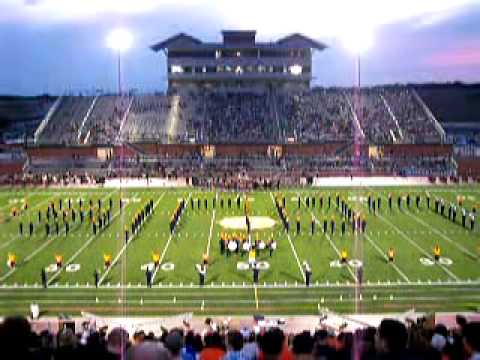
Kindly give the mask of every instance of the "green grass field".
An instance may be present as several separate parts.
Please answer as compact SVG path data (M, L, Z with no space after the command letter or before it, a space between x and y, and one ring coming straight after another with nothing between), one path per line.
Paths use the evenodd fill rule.
M254 287L252 271L237 269L237 262L247 262L247 257L236 253L229 256L220 255L219 238L222 219L243 215L243 198L239 209L235 200L237 193L205 192L195 189L133 189L123 190L101 189L0 189L0 314L27 313L31 302L35 300L47 314L66 313L76 315L83 311L112 315L145 315L190 312L209 314L314 314L324 307L336 312L401 312L413 308L422 311L451 311L476 310L480 305L480 233L478 227L473 232L462 227L460 210L455 223L433 212L433 198L438 197L455 203L458 195L463 197L466 208L470 209L480 203L480 186L451 187L424 188L338 189L283 189L279 192L258 191L247 194L253 216L267 216L276 221L273 227L253 232L253 237L267 240L273 235L279 246L271 258L266 249L256 257L268 268L260 272L260 284ZM88 209L88 201L102 199L104 208L111 197L113 203L111 224L94 236L88 218L81 224L78 215L67 236L60 216L58 237L54 231L47 237L45 231L45 211L51 200L57 205L61 198L65 209L68 197L72 199L73 208L79 210L78 198L84 199L84 209ZM349 225L345 235L341 236L339 223L341 216L335 205L335 197L338 192L354 209L365 214L368 223L366 234L353 234ZM125 243L124 228L150 198L154 201L155 212L145 223L138 234ZM274 196L281 193L286 197L286 208L290 215L291 230L288 235L284 230L274 204ZM151 262L153 251L161 255L161 266L154 273L153 288L146 289L144 265ZM168 225L171 214L182 197L188 202L174 234L170 235ZM64 257L64 267L48 273L49 289L41 288L41 269L55 263L55 254ZM408 193L423 197L419 210L413 200L411 209L398 210L396 200L399 195ZM200 262L204 253L209 253L209 265L205 287L200 289L195 265ZM382 197L382 208L377 215L369 214L366 199L369 192ZM302 265L307 260L313 271L312 286L305 289ZM323 234L323 219L336 219L337 229L335 233ZM342 249L346 249L352 262L340 267L335 264ZM359 262L363 264L363 283L361 287L357 284L355 264ZM441 262L432 263L434 244L442 248ZM105 271L103 264L103 254L112 254L113 265ZM97 290L93 285L95 268L101 270L101 285ZM389 263L385 256L390 246L396 250L395 263ZM21 209L25 199L29 207L16 217L11 216L11 208ZM17 266L11 269L7 264L8 254L16 254ZM316 206L306 207L305 196L316 197ZM297 212L301 219L301 233L296 235L295 222ZM189 198L202 200L200 209L190 206ZM393 211L389 211L387 197L390 192L394 196ZM309 232L312 217L318 222L313 235ZM426 209L425 194L431 194L430 210ZM119 197L126 199L123 211L119 209ZM33 236L28 235L30 220L34 225ZM19 234L19 222L24 224L23 235ZM38 210L42 210L42 222L38 222ZM226 205L229 197L233 200L231 208ZM208 209L203 208L205 197L208 201ZM318 204L321 196L324 200L323 208ZM219 207L222 197L225 201L224 208ZM329 195L332 199L330 209L327 202ZM298 209L298 195L302 200ZM216 207L211 206L216 196Z

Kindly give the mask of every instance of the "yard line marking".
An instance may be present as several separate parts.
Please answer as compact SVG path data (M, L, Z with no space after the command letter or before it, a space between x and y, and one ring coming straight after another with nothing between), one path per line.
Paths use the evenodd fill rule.
M377 251L384 259L388 261L388 259L387 257L374 241L366 234L364 234L365 237L369 242ZM394 263L393 262L389 262L402 278L408 283L410 283L410 281L408 277L406 276L404 272L400 270L398 266Z
M326 231L324 235L325 235L331 246L337 254L337 255L340 259L340 252ZM355 282L359 282L357 277L353 271L350 265L347 264L347 269L351 275ZM313 217L315 221L315 223L321 225L321 223L313 212L309 207L308 210ZM301 201L306 206L305 201L302 196ZM301 195L297 193L297 197Z
M106 277L114 267L115 265L123 254L128 246L134 239L140 231L142 229L139 229L136 233L132 235L129 239L122 247L114 259L111 264L102 275L99 280L99 284L98 285L100 286ZM153 206L153 210L155 209L165 194L165 192L161 194L161 195ZM149 215L152 216L153 214Z
M289 233L286 233L288 241L289 241L291 248L297 263L300 271L302 275L303 280L305 281L306 279L306 277L302 266L296 251L290 236ZM275 201L272 192L270 192L270 196L272 201L275 207Z
M413 215L408 211L405 212L405 213L419 223L430 229L430 230L434 232L438 235L446 240L450 243L454 245L461 251L469 257L478 260L480 257L474 255L464 247L456 242L451 240L451 239L435 228L421 219Z
M396 230L398 234L402 236L405 239L413 246L428 258L432 261L432 256L414 241L407 236L404 231L400 229L394 224L378 212L377 215L382 221L388 224L394 229ZM459 277L454 274L454 273L444 266L436 262L435 262L440 268L450 276L455 279L455 280L460 281ZM360 203L365 207L367 207L367 205L363 202Z
M152 275L151 283L154 284L154 280L157 274L159 269L161 266L165 256L170 243L172 239L176 232L176 225L169 237L160 257L159 264L159 266L157 267ZM185 202L185 207L177 223L177 224L180 222L183 215L187 210L188 206L187 205L191 197L192 193L190 192L188 197L186 201Z
M58 235L54 235L53 237L43 244L28 256L24 258L21 264L27 263L41 251L54 241L55 239L60 237L64 232L64 228L63 225L61 230L60 230ZM3 281L12 275L18 268L19 267L16 267L11 269L11 270L1 277L0 278L0 282ZM106 198L114 192L115 191L112 191L104 197L103 196L102 200ZM79 225L75 228L78 229L78 227L82 225L83 224L77 224Z
M450 291L453 289L459 291L478 292L478 285L480 285L480 280L462 281L444 281L427 283L427 281L421 282L374 282L361 284L363 288L377 289L374 291L393 291L400 288L411 288L420 287L424 288L433 287L441 287L435 291ZM291 290L299 290L305 288L290 284L286 285L282 284L268 283L257 285L253 284L219 285L213 285L209 284L203 287L193 284L172 284L172 286L157 286L152 289L171 289L175 290L194 289L199 289L236 290L249 289L255 287L267 289L271 292L287 292ZM81 285L74 287L60 284L57 286L49 288L50 294L57 294L61 291L68 290L68 292L78 289L88 289L106 293L123 289L140 290L146 288L146 285L126 285L106 287L106 286L97 289L92 285ZM2 284L0 287L0 297L5 296L36 293L43 290L41 286L27 285L12 285ZM336 284L328 283L311 284L309 288L328 289L332 291L342 291L357 286L352 283L347 284L343 283ZM191 295L197 293L192 293L182 292L183 295ZM212 296L217 296L217 293L212 293ZM221 292L224 294L229 292Z
M61 272L74 260L91 244L99 235L105 233L103 232L99 232L95 235L93 235L70 257L61 268L60 270L59 270L48 280L47 285L50 285L51 282L60 275ZM113 222L115 218L119 216L122 213L119 209L111 219L109 225ZM125 209L129 204L127 203L124 208Z
M410 239L407 235L394 224L380 214L377 215L380 219L388 224L396 230L398 234L399 234L411 244L415 247L428 258L432 261L432 259L431 255L427 252L414 241ZM456 280L460 280L458 276L457 276L452 272L444 266L440 264L437 265L444 270L447 274Z
M208 240L206 254L208 258L209 255L210 247L211 243L212 233L214 222L216 214L216 210L214 207L213 211L210 227ZM216 191L215 199L217 200L218 196L218 194Z

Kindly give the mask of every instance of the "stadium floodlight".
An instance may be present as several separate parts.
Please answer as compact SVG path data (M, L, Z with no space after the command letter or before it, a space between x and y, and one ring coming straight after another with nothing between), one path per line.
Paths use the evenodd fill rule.
M127 29L121 28L117 28L110 32L107 38L107 46L116 52L118 57L118 92L120 96L122 92L121 89L121 54L127 51L132 45L133 41L133 37L131 33Z
M117 28L110 32L110 33L107 37L107 46L112 49L118 52L124 52L132 46L133 40L132 34L126 29L122 28Z
M357 62L357 85L359 89L361 86L361 81L360 60L361 56L370 49L373 45L373 33L370 31L363 30L360 28L355 28L350 31L342 37L342 42L344 47L350 52L355 55Z
M373 36L371 32L361 31L361 30L356 32L352 32L342 37L343 46L354 55L359 56L363 54L371 48L373 44Z

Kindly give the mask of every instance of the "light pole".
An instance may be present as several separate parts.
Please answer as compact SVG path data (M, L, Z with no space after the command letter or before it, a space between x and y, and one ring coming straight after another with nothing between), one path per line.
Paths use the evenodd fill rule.
M130 48L132 44L133 40L132 34L127 30L123 28L118 28L111 31L107 37L107 46L115 52L117 56L117 65L118 87L118 94L121 95L122 93L122 76L121 57L122 53L126 52Z
M353 161L355 168L360 168L362 143L364 143L364 136L359 117L362 116L361 107L361 55L367 51L373 44L373 37L371 32L366 32L358 28L354 28L343 40L345 48L355 56L356 64L356 83L354 87L354 111L356 118L354 129L355 129L353 141ZM355 275L355 313L361 312L363 273L363 264ZM355 234L354 241L354 254L363 262L364 258L363 253L363 240L358 238L365 235L362 234Z

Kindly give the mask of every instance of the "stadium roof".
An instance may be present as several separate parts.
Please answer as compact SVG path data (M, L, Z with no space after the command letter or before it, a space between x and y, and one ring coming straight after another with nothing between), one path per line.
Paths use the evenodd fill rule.
M223 43L204 42L190 35L183 33L177 34L163 41L157 43L149 47L156 52L166 49L189 49L197 47L202 49L235 48L277 48L294 49L309 48L319 50L325 49L327 45L298 33L291 34L274 42L255 42L256 31L251 30L245 31L238 31L226 30L222 31L223 39Z

